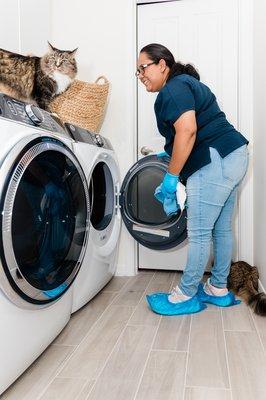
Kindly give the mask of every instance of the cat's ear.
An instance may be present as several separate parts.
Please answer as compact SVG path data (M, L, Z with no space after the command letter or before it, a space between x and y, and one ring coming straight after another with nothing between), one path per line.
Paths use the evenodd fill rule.
M49 41L47 41L48 45L50 51L55 51L56 49L57 48L53 47Z
M75 56L78 49L78 47L72 51L69 51L69 53L71 56Z

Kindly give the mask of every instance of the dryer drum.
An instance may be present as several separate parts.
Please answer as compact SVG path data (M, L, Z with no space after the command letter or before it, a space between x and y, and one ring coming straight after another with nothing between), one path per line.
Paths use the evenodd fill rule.
M87 239L89 218L89 196L85 177L81 168L73 153L58 141L43 138L33 143L30 148L18 158L11 174L10 182L2 199L3 206L2 229L2 263L9 283L17 294L28 302L38 304L46 304L62 295L70 286L76 275L83 257Z
M92 226L97 230L105 230L112 220L114 209L114 185L112 175L109 168L105 162L99 162L94 168L91 178L90 183L89 192L91 209L91 213L90 218Z

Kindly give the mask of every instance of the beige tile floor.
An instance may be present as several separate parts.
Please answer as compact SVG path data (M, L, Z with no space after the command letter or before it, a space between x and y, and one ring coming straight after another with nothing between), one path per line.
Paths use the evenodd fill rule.
M156 291L167 291L179 280L179 275L175 273L149 271L140 273L137 277L116 277L85 307L73 315L67 327L29 369L1 396L1 400L241 400L266 400L266 318L256 317L245 304L226 309L221 309L211 306L201 313L188 316L170 317L161 317L148 310L144 294Z

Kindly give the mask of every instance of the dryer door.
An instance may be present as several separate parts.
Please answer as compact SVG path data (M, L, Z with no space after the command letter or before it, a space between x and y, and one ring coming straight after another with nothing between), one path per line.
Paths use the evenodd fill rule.
M77 273L84 254L88 234L89 220L89 198L86 180L78 161L72 152L59 140L47 137L43 137L31 141L14 157L15 148L10 152L1 169L1 176L6 175L1 197L1 240L0 246L2 267L0 273L0 285L11 300L17 304L25 306L25 302L34 305L45 306L62 295L69 288Z
M176 246L185 240L186 236L186 211L180 212L175 216L166 217L162 206L154 197L154 192L156 188L162 181L163 177L167 170L169 159L168 157L159 158L155 155L151 155L143 158L135 164L133 166L126 175L121 188L120 202L122 217L127 228L130 233L140 244L151 249L158 250L165 250Z

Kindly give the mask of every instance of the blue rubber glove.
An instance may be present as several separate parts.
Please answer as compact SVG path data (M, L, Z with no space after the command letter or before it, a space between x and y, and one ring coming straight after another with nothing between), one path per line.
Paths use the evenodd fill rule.
M169 157L170 159L170 155L165 151L161 151L161 152L156 153L157 157L160 158L165 157Z
M163 204L163 207L165 212L168 216L171 215L175 215L179 209L180 208L176 198L176 188L179 180L179 176L168 173L166 173L162 183L156 189L154 194L155 198Z
M174 175L168 172L167 172L164 177L161 188L162 192L166 195L172 194L176 192L177 183L179 182L179 175ZM170 197L172 197L171 195Z

